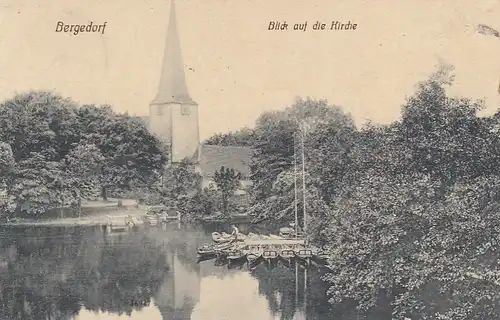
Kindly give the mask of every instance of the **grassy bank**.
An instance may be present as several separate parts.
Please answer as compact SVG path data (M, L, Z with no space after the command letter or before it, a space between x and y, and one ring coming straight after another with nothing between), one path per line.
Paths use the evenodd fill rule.
M101 200L93 201L87 201L82 204L82 213L80 217L68 217L60 218L56 217L47 219L18 219L0 224L2 226L77 226L81 225L90 226L94 226L105 225L110 219L119 219L122 217L130 215L134 217L138 217L145 212L145 208L132 199L121 199L121 204L118 199L110 199L105 201Z

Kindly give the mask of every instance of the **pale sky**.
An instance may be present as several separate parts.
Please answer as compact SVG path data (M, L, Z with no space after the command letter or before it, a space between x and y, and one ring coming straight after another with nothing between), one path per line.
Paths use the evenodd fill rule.
M369 119L379 123L386 123L397 119L406 95L410 95L418 81L423 80L433 71L439 57L455 65L457 76L453 93L486 100L489 113L500 107L500 96L497 91L500 73L500 38L478 35L471 29L479 22L500 30L500 0L317 0L313 1L281 0L176 0L176 10L188 86L192 97L199 105L201 138L251 125L263 111L281 109L293 102L296 96L323 98L351 113L359 123ZM125 1L121 0L0 0L0 99L9 99L14 93L35 89L54 90L81 103L110 104L118 111L147 116L149 103L155 96L159 80L170 5L168 0ZM80 34L76 36L54 32L58 21L70 24L107 23L104 34ZM359 24L356 31L312 31L311 26L317 19L328 24L333 20L350 21ZM285 20L291 25L308 21L308 31L267 31L270 20Z

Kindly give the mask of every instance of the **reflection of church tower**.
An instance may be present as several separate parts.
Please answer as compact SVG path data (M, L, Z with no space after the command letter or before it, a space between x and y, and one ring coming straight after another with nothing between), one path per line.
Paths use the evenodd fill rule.
M167 34L160 81L157 95L150 105L149 116L149 128L152 133L156 134L159 139L167 143L171 148L171 161L175 163L180 161L185 158L196 160L198 156L199 140L198 106L196 102L191 98L187 88L185 77L184 65L181 53L181 47L177 27L174 0L172 0Z
M200 301L200 284L201 280L200 267L196 262L196 249L198 245L196 238L190 237L188 233L175 230L169 230L166 234L166 245L167 263L170 269L164 278L161 286L155 298L155 302L162 316L162 320L189 320L195 306ZM177 243L176 238L183 239ZM190 256L193 255L194 259Z

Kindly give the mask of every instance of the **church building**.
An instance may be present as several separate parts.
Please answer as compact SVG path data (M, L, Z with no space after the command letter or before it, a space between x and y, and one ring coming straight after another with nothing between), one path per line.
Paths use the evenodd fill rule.
M172 0L171 5L166 40L159 85L157 93L149 107L149 116L141 117L147 124L150 131L169 146L171 151L170 162L174 164L186 159L195 165L197 170L203 176L203 186L207 187L213 184L213 178L214 172L222 167L231 168L238 171L242 174L241 188L235 193L241 198L246 198L245 190L251 183L249 176L250 172L249 166L251 153L250 148L244 147L206 145L200 144L199 117L198 112L199 106L190 95L186 81L184 64L181 52L180 38L178 33L174 0Z

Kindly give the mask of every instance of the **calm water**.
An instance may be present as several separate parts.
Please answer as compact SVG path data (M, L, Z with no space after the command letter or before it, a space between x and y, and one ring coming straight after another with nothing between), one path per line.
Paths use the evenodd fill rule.
M0 230L0 319L20 319L24 320L63 319L90 320L96 319L233 320L301 319L314 320L348 319L339 313L330 310L325 297L326 289L317 270L291 267L280 265L270 266L262 264L250 272L246 265L230 268L226 265L219 266L213 260L197 263L196 249L200 245L211 241L210 231L199 227L178 227L174 225L160 227L146 227L120 234L107 234L100 228L83 227L59 228L13 228Z

